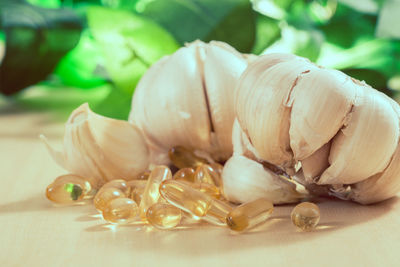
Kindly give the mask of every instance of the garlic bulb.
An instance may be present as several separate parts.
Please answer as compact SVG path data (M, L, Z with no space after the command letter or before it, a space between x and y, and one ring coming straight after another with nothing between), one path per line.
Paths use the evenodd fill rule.
M248 140L248 144L240 148L242 154L250 154L259 161L264 161L274 165L291 174L296 174L295 165L300 163L302 167L298 173L298 178L304 185L315 184L322 187L330 187L333 195L350 199L366 204L383 200L393 196L400 188L400 177L399 119L400 109L397 103L364 83L351 78L339 71L326 69L315 65L302 58L290 55L271 54L262 56L251 63L240 79L235 96L235 108L240 130L245 136L236 135L235 139ZM224 183L228 182L225 176ZM349 193L346 188L352 189Z
M62 152L54 150L48 143L46 139L43 135L41 137L53 158L60 166L72 173L88 178L93 187L97 188L109 180L120 179L131 180L148 168L149 163L148 158L148 151L144 139L139 131L136 127L125 121L111 119L93 113L89 108L88 104L83 104L71 114L65 126L64 144L64 148Z
M178 145L191 149L204 151L217 160L226 160L232 153L231 131L234 118L233 103L234 90L239 77L247 66L247 58L225 43L213 41L207 44L200 41L196 41L180 49L172 55L163 58L152 66L141 79L134 93L129 121L142 130L150 151L150 162L157 164L168 164L167 150ZM253 57L248 57L250 62Z

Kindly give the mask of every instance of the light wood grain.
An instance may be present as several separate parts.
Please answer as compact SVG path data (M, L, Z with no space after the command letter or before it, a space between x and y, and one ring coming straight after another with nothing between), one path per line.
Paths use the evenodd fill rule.
M233 234L226 229L203 225L196 228L184 228L171 231L158 231L145 226L135 225L120 227L111 227L99 218L92 206L54 207L44 196L45 187L57 176L65 172L52 161L36 136L42 132L48 135L52 143L61 143L63 124L51 122L49 114L44 113L12 112L3 109L0 115L0 245L0 266L178 266L400 266L400 199L395 198L373 206L363 206L348 202L324 200L319 204L321 211L320 227L315 231L306 233L299 232L292 226L288 216L293 206L277 207L270 222L250 233L241 235Z

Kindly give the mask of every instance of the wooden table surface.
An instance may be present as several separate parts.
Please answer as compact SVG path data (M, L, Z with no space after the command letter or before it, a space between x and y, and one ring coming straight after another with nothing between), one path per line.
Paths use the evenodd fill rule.
M194 228L186 227L171 231L159 231L143 225L134 225L119 227L113 227L105 223L97 214L92 205L65 207L55 207L45 198L44 191L47 185L57 176L66 172L53 162L38 138L38 133L45 133L53 144L61 144L63 129L63 123L55 123L49 113L36 113L29 111L23 111L9 105L0 109L0 177L2 183L0 189L0 266L163 266L373 266L400 266L400 202L398 197L373 206L363 206L348 202L324 200L319 203L321 214L320 226L313 232L298 232L291 224L289 216L293 206L281 206L276 208L269 223L249 233L240 235L233 234L227 229L201 225Z

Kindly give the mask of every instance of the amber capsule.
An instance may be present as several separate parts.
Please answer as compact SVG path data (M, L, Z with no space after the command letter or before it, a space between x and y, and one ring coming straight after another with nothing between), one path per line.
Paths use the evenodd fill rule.
M294 225L304 231L308 231L311 230L316 227L320 219L320 211L317 205L313 203L308 202L304 202L299 204L292 210L291 217L291 219Z
M117 198L110 201L107 206L102 213L104 219L108 222L116 224L126 224L135 221L139 213L139 209L136 203L132 199L128 198Z
M60 176L54 180L54 182L49 185L46 190L46 197L50 200L57 203L64 204L68 204L81 201L91 190L91 186L89 182L82 177L75 175L69 174Z
M173 205L194 216L214 224L220 225L224 225L226 216L230 210L230 206L218 200L214 199L208 195L193 188L187 183L174 180L168 180L161 183L160 188L160 193L163 198Z
M95 207L98 211L102 211L106 208L110 201L111 201L117 198L123 198L127 197L122 191L116 188L109 187L99 191L95 196L93 202Z
M147 180L150 174L150 171L148 170L146 171L145 171L137 176L135 179L136 180Z
M227 224L232 230L237 231L245 231L265 222L270 216L273 211L273 203L267 199L259 198L259 199L243 204L233 209L228 215L226 219Z
M193 168L187 167L188 168L183 168L179 170L174 174L173 179L176 180L181 180L189 182L194 182L194 175L195 171Z
M146 186L147 182L146 180L130 180L132 181L128 181L127 183L131 190L130 197L132 199L138 204L136 205L140 205L141 199Z
M106 188L114 188L118 189L124 193L124 194L128 196L130 193L130 188L125 180L121 179L115 179L117 180L112 180L103 185L100 190L102 190Z
M186 167L190 167L194 168L202 164L208 163L206 159L196 156L192 151L181 146L177 146L172 148L171 148L168 153L170 159L174 165L180 169Z
M143 193L139 208L140 208L140 215L143 220L146 220L146 212L149 207L157 202L160 196L159 191L159 187L162 181L173 178L170 169L166 166L161 165L154 168L151 173L147 181L146 186Z
M222 178L218 171L213 169L210 165L206 164L204 164L197 167L195 172L194 177L195 182L206 183L208 183L214 185L218 187L222 186Z
M182 213L180 209L170 204L166 203L155 203L147 210L146 217L148 222L155 227L161 229L170 229L176 227L180 222L182 217Z
M197 190L210 196L213 198L218 199L221 197L221 192L219 188L214 185L206 183L191 183L189 185Z

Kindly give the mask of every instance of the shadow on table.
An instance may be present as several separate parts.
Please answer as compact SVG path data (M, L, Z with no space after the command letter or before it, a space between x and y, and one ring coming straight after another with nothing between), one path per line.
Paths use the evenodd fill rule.
M38 194L33 196L32 196L23 200L5 203L0 205L0 215L6 213L28 212L37 211L43 211L47 210L49 211L66 212L70 212L74 210L76 211L78 207L76 206L86 206L84 207L80 207L85 209L85 213L87 208L93 209L93 207L86 202L78 203L75 205L60 205L54 204L47 200L44 194Z
M375 205L365 206L354 203L337 200L324 200L318 204L321 211L321 218L319 226L311 232L303 232L296 229L290 219L290 213L295 205L288 205L276 207L274 214L267 223L244 234L237 234L225 228L213 227L206 224L195 225L185 224L173 230L161 231L145 225L111 226L103 223L84 229L91 233L111 231L117 246L122 249L138 251L164 251L170 253L172 257L176 255L186 255L191 256L222 253L226 251L240 251L257 247L264 247L286 245L302 242L309 242L319 237L350 227L366 223L383 217L400 204L399 198L396 197ZM125 236L130 236L129 240Z

